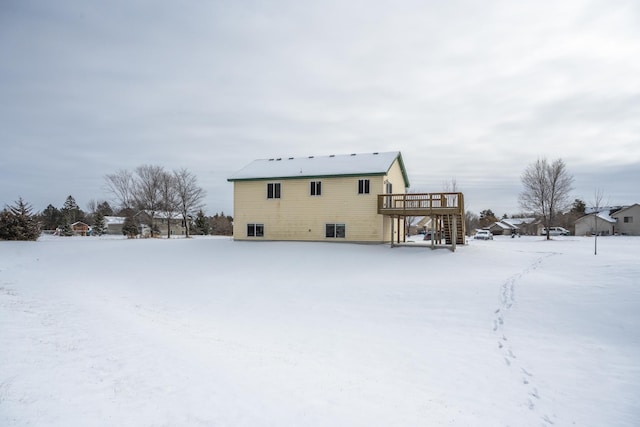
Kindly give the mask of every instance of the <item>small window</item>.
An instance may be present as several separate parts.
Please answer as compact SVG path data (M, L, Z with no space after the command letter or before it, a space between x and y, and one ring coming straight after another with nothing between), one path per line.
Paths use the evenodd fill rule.
M361 179L359 180L358 181L358 194L369 194L370 192L370 180L368 179Z
M320 196L322 192L322 190L321 181L311 181L310 184L310 195L313 196Z
M247 237L263 237L264 235L264 225L262 224L247 224Z
M268 183L267 186L267 198L270 199L280 199L281 197L281 183Z
M326 232L325 236L328 238L345 238L346 236L346 228L345 224L326 224Z
M633 223L633 217L627 216L628 217L624 217L623 220L624 223Z

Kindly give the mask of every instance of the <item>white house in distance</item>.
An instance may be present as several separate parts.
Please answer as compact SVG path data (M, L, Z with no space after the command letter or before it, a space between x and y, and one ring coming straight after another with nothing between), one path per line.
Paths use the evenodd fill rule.
M595 212L582 216L575 221L575 236L588 236L596 234L601 235L613 235L615 231L616 220L610 216L610 210L606 209L599 212Z
M234 185L234 240L342 241L376 243L399 241L405 237L405 218L410 215L441 214L440 207L457 210L462 202L460 193L411 195L406 193L409 183L401 153L396 151L340 155L276 158L255 160L229 178Z
M599 235L611 235L615 234L626 235L640 235L640 204L635 204L630 206L614 208L607 208L603 209L598 212L593 212L582 217L575 221L575 235L591 235L596 233Z
M624 235L640 235L640 205L636 203L630 206L625 207L611 214L614 219L616 219L616 233Z

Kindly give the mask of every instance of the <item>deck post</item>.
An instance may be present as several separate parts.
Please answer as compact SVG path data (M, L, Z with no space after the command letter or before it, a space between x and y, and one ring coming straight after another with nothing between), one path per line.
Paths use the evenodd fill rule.
M394 246L394 220L393 216L390 216L391 228L390 243L390 247L393 248Z
M435 249L435 241L436 235L435 237L436 230L435 223L437 222L436 217L433 217L432 215L431 224L431 249Z
M457 235L457 215L453 215L453 219L452 230L451 235L452 233L452 244L451 248L454 253L456 249Z

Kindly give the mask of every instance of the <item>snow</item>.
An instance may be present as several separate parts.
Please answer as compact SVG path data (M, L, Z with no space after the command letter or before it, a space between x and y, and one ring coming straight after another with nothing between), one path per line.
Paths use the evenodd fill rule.
M342 155L295 157L276 158L255 160L229 178L229 181L266 178L276 178L320 176L353 175L370 175L387 173L395 160L401 156L400 152L365 153Z
M556 237L549 242L540 237L497 237L492 241L471 241L454 252L444 249L368 245L278 242L235 242L228 238L126 240L119 237L47 237L35 242L0 242L0 425L5 426L515 426L638 426L640 411L640 237L615 236L598 238L598 256L593 255L593 239L585 237Z

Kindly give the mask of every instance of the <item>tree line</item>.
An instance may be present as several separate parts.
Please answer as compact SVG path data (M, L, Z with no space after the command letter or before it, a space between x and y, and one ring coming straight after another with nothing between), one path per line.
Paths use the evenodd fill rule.
M222 213L207 217L203 211L205 192L197 183L197 177L186 169L168 171L161 166L149 165L142 165L131 171L123 169L105 176L105 188L116 203L112 206L107 200L89 201L87 212L81 209L72 195L68 196L59 209L50 203L41 213L33 213L32 207L21 198L12 205L4 208L0 213L0 240L36 240L41 230L56 230L63 235L73 235L71 225L77 222L82 222L92 227L92 234L101 235L107 231L105 217L116 216L124 218L123 235L136 236L140 231L138 221L134 217L138 212L145 211L148 219L147 226L153 231L158 229L155 223L159 215L165 218L181 218L187 238L192 234L205 235L231 235L233 218ZM172 222L167 220L169 236Z

